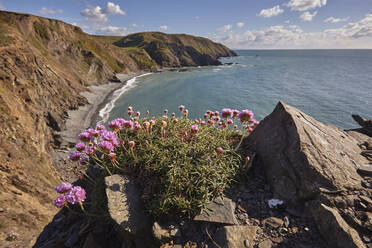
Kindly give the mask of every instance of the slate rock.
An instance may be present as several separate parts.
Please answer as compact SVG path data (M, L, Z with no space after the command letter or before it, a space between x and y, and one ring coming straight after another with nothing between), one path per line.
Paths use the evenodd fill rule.
M257 226L249 226L243 225L245 226L225 226L217 230L213 236L213 240L221 247L228 248L253 248L254 240L256 239L258 230L261 228Z
M150 216L145 210L143 205L140 199L140 192L137 186L131 178L126 176L120 175L114 175L105 178L106 188L106 192L108 204L108 210L111 217L120 227L124 231L128 232L135 235L147 229L150 230L152 225L152 221Z
M223 224L228 225L234 225L238 224L238 222L236 218L234 213L235 209L235 205L232 201L232 200L226 197L222 198L224 199L218 198L216 199L206 206L206 208L202 210L200 214L195 217L194 220L199 221L203 221Z

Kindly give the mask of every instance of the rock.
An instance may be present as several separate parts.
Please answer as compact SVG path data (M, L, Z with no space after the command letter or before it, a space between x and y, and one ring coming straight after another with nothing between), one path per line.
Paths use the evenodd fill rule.
M337 128L317 121L293 107L279 102L274 111L259 124L252 134L245 139L243 144L247 150L256 152L258 160L263 168L268 182L275 196L283 200L291 206L304 203L311 212L324 238L333 247L363 247L357 231L353 227L363 231L363 222L351 217L356 215L355 210L359 203L355 198L360 199L356 196L365 194L365 189L360 185L365 181L356 170L369 161L362 155L361 144L370 138L364 134L352 131L343 131ZM340 210L333 208L334 204L341 208ZM340 214L341 209L345 211Z
M258 244L258 248L271 248L272 246L272 241L270 240L265 240L263 241Z
M311 208L313 216L317 223L318 228L322 233L331 236L327 239L329 244L333 247L363 248L365 247L358 234L355 230L350 227L336 210L327 206L323 204L314 203Z
M228 248L243 248L247 247L249 248L253 248L254 242L257 236L257 231L261 228L256 226L224 226L216 231L213 236L213 240L221 247Z
M372 175L372 164L364 164L366 165L361 165L358 169L359 172L367 174Z
M311 197L319 191L319 187L331 190L344 189L353 187L358 188L361 182L361 178L356 171L357 167L367 161L360 154L360 149L357 140L352 137L346 132L335 127L324 124L303 113L295 108L280 102L279 102L274 111L259 124L253 133L246 138L245 143L249 150L254 150L262 161L268 181L275 195L279 196L279 198L293 203ZM341 152L345 154L341 156Z
M269 226L275 229L276 229L282 226L284 222L280 219L275 217L270 217L262 221L262 225L265 226Z
M234 225L238 224L238 222L234 214L235 206L231 199L225 197L221 200L219 197L206 206L206 208L202 210L200 214L195 217L194 220L201 221L211 222L230 225Z
M155 238L161 242L167 242L177 237L180 237L181 235L179 228L175 226L168 227L164 227L162 226L157 222L153 223L152 232Z
M352 115L352 118L366 131L368 132L366 133L372 134L372 119L367 120L358 115Z
M108 204L108 210L112 219L119 225L122 230L128 232L132 234L137 234L143 232L147 229L151 230L152 222L150 216L146 212L144 208L140 199L140 193L136 185L130 177L119 175L114 175L105 178L106 188L106 192Z

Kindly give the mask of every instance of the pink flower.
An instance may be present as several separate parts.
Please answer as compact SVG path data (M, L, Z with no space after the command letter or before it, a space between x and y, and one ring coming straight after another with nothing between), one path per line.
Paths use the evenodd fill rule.
M62 182L60 185L55 188L55 190L57 193L61 193L61 194L65 193L71 189L73 187L71 183L67 182Z
M204 125L205 127L206 123L205 121L201 121L200 123L203 127Z
M85 131L85 132L80 133L78 136L79 140L84 141L82 142L87 142L91 141L92 137L91 137L90 133Z
M71 203L72 204L84 202L86 198L86 193L84 189L79 186L75 186L66 194L66 198L67 202Z
M80 152L84 151L86 147L87 146L83 143L79 143L75 145L75 148Z
M231 109L226 108L221 110L222 114L221 114L223 118L228 118L232 116L233 112Z
M134 124L132 121L125 121L123 124L124 128L128 129L132 129Z
M180 105L179 108L180 111L183 111L185 109L184 105Z
M110 153L109 155L110 159L114 160L114 158L115 160L117 156L116 153Z
M94 154L94 148L88 148L85 153L86 155L90 156Z
M197 133L199 130L199 126L195 124L191 126L191 132L193 133Z
M249 110L242 110L238 116L238 118L239 118L241 122L246 122L251 120L254 116L253 112Z
M233 118L235 118L239 115L240 111L236 110L233 110Z
M135 146L135 142L133 141L129 141L128 143L130 148L134 148Z
M228 119L227 122L229 125L233 124L233 120L232 119Z
M218 154L220 154L224 153L224 152L223 148L219 147L216 149L216 150Z
M105 153L109 153L114 150L114 147L112 143L107 141L103 141L98 144L98 145L103 152Z
M80 159L81 155L81 153L79 152L75 152L71 154L70 153L69 159L73 161L78 161Z
M55 201L54 200L54 205L59 208L61 208L65 205L66 201L66 199L64 195L57 197Z

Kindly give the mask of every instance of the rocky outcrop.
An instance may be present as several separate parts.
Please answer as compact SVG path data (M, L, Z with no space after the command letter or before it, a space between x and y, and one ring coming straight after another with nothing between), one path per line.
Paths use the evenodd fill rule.
M151 218L145 209L140 199L140 192L138 186L134 183L133 179L126 176L118 175L114 175L105 178L107 200L108 210L112 219L116 222L122 231L123 232L127 232L132 235L137 235L145 232L150 230L153 222Z
M372 136L372 119L367 120L362 117L358 115L352 115L352 118L361 126L363 131L370 136Z
M221 44L215 43L208 39L184 34L168 34L157 32L148 32L146 33L138 33L126 36L121 40L115 42L115 45L128 48L144 49L159 66L166 67L197 66L216 65L220 65L218 58L225 57L236 56L236 53Z
M369 139L365 135L346 132L335 127L321 123L291 106L279 102L274 111L262 121L252 134L245 141L246 148L256 152L260 165L264 168L266 177L273 191L275 197L284 200L286 204L291 205L303 203L312 213L323 236L334 247L364 247L362 236L372 234L369 228L369 205L363 204L362 198L371 199L372 193L371 189L362 185L368 178L358 174L358 167L368 163L367 158L363 156L360 146L363 140Z

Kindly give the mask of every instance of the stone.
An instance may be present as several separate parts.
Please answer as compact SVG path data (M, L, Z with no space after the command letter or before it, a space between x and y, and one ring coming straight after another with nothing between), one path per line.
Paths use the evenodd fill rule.
M258 244L258 248L271 248L272 246L273 245L271 240L265 240L263 241Z
M282 226L284 222L282 221L284 220L274 217L270 217L268 218L267 218L262 221L262 225L265 226L269 226L275 229L276 229Z
M224 199L218 198L216 199L206 206L206 208L202 210L200 214L195 217L194 220L199 221L203 221L216 223L228 225L237 225L238 223L234 213L235 209L235 205L232 201L232 200L226 197L222 198Z
M89 233L84 243L84 244L83 248L104 248L101 245L100 246L92 233Z
M157 222L153 223L152 232L155 238L161 242L167 242L173 239L173 238L180 237L181 235L179 228L175 226L169 227L162 226Z
M217 230L213 236L213 240L221 247L228 248L253 248L255 238L257 237L258 230L262 228L255 226L248 226L225 226Z
M360 238L356 230L362 230L370 226L350 217L356 215L355 209L360 202L358 195L364 195L366 185L365 180L360 173L361 169L366 171L365 165L369 163L360 145L372 139L368 136L352 130L344 131L333 126L321 123L297 109L279 101L274 111L259 124L252 134L245 138L243 145L247 150L256 152L257 160L263 168L267 181L271 188L274 195L286 203L286 211L289 212L290 207L300 203L304 204L310 211L324 238L327 242L335 247L362 247ZM341 209L332 208L334 204ZM326 220L331 223L327 225Z
M365 165L361 165L358 169L359 172L367 174L372 175L372 164L363 164Z
M365 248L365 247L357 232L352 228L350 227L336 210L321 203L314 203L311 208L313 217L316 220L318 228L321 233L325 233L332 238L327 239L328 243L333 247Z
M146 212L140 199L140 194L139 190L137 186L130 177L125 176L121 175L113 175L105 178L108 210L111 217L120 227L122 230L134 235L142 232L147 229L151 230L152 222L150 217L147 212Z
M358 145L358 141L346 132L332 126L321 123L295 108L280 102L279 102L273 112L262 121L252 133L244 140L244 144L251 150L253 150L262 161L266 176L273 193L281 199L293 203L312 197L321 187L331 191L359 187L362 179L356 171L359 165L364 164L367 160L360 154L361 150ZM341 152L345 154L341 156Z

